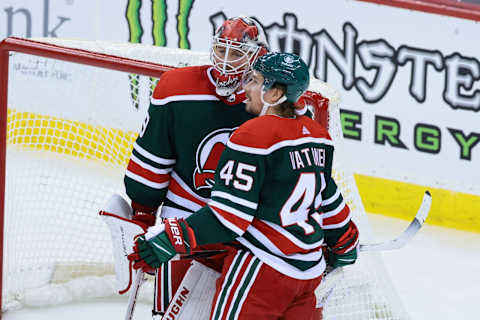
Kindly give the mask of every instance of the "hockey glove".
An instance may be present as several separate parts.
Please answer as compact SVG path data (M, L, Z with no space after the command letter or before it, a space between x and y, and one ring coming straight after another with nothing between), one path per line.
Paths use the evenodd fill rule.
M128 256L129 260L134 262L133 269L149 269L150 267L157 268L171 259L178 253L186 254L190 254L192 249L196 247L196 243L194 233L185 220L172 218L164 220L165 224L151 228L148 233L137 238L133 253Z
M137 238L134 248L134 252L128 256L128 259L134 262L133 267L135 269L151 270L151 268L158 268L164 263L168 261L176 255L176 253L173 247L164 233L162 233L157 237L148 241L145 238L145 234Z
M359 241L359 233L357 228L353 221L350 221L349 227L346 231L338 240L336 244L332 247L328 249L327 259L327 263L330 267L334 268L341 267L351 264L355 263L357 256L357 248Z

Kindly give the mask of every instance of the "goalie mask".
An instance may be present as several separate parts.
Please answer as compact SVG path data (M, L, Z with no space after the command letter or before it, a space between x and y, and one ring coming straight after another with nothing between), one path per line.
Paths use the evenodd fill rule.
M216 83L216 91L219 96L231 96L241 85L243 80L247 78L252 70L252 66L258 57L267 53L268 47L265 34L260 24L250 18L244 17L237 17L225 21L217 30L213 38L210 58L214 68L212 74Z

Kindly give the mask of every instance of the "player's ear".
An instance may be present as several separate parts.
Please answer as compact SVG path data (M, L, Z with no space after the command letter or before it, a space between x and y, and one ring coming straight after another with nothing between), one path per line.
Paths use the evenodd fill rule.
M276 102L284 95L285 91L283 88L275 86L273 87L272 87L270 91L271 91L271 96L270 96L272 101Z

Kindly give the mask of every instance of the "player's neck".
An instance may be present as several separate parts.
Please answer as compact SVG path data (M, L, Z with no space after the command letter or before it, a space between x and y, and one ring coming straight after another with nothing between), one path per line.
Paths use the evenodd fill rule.
M273 105L275 106L270 106L267 110L266 115L274 115L279 117L292 119L296 118L296 117L295 113L287 112L281 108L281 105Z

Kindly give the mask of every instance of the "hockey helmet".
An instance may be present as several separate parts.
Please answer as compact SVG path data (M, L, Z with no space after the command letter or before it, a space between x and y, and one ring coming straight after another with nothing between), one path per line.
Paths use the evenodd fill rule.
M254 65L253 69L262 74L264 78L263 87L263 91L268 91L276 83L282 84L286 86L286 90L285 94L286 100L295 103L299 98L307 89L309 85L310 76L308 67L304 61L297 55L290 53L267 53L258 59Z

